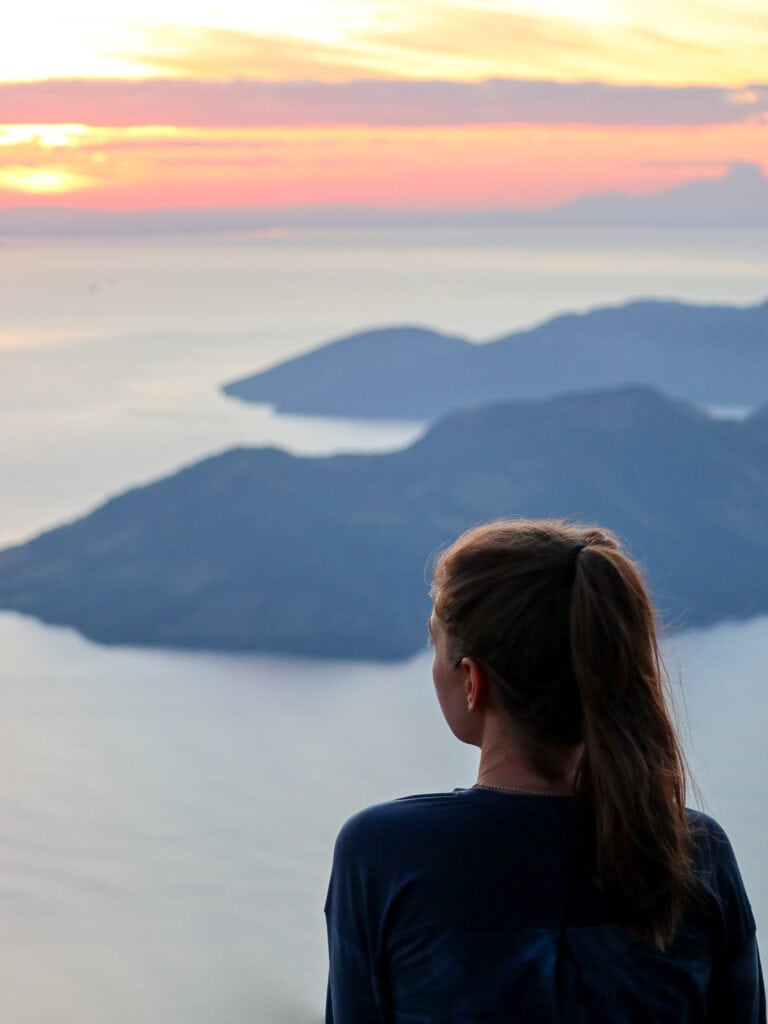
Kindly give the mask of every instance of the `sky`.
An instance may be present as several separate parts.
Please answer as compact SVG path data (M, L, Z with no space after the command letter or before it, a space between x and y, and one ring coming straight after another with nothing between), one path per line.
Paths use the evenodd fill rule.
M275 208L344 205L374 208L470 210L547 207L587 194L618 190L641 196L698 178L722 176L734 162L753 162L768 170L768 6L758 0L538 0L296 0L204 3L193 0L100 1L29 0L4 13L0 53L0 207L65 206L94 211L227 207Z

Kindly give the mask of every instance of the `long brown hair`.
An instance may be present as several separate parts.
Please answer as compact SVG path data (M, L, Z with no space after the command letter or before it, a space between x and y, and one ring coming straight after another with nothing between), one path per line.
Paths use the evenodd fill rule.
M685 764L668 709L659 653L654 611L639 566L623 552L615 535L604 529L547 519L494 522L468 531L437 558L432 589L435 612L446 631L456 661L470 655L486 666L503 705L526 736L530 762L546 777L555 777L563 750L584 743L574 789L591 842L596 880L613 905L618 922L661 949L672 939L691 887L690 834L685 811Z

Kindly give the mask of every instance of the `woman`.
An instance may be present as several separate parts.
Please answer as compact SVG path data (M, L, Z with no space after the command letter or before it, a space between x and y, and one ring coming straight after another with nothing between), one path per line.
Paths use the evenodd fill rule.
M608 531L556 521L508 521L478 527L461 536L437 561L432 589L434 607L428 628L434 648L433 678L442 713L456 737L481 749L477 781L471 789L407 798L368 809L349 820L338 837L326 910L331 956L326 1024L494 1024L570 1022L589 1024L684 1024L702 1022L765 1023L765 1003L753 918L729 842L714 820L684 808L685 779L683 759L665 701L652 607L639 570Z

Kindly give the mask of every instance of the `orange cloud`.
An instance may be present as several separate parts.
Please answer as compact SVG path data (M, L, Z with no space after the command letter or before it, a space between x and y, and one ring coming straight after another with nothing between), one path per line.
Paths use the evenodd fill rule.
M384 208L395 207L471 209L545 206L586 193L619 189L643 195L702 175L702 164L715 174L733 160L761 162L765 154L763 125L743 124L685 129L526 125L420 129L405 128L225 129L86 129L72 145L50 148L23 142L2 147L5 164L34 173L49 170L72 175L71 201L79 206L123 209L198 206L238 206L261 207L350 204ZM34 196L19 177L0 194L0 205L11 205Z

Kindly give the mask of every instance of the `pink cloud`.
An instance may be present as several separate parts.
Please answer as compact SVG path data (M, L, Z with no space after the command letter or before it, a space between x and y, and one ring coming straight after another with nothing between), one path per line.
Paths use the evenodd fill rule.
M100 80L68 80L0 84L0 123L82 123L97 126L162 125L212 127L339 125L399 126L450 126L499 123L690 126L756 123L768 117L768 85L752 85L740 90L712 87L621 86L590 82L573 83L496 79L481 82L366 80L340 82L235 80L228 82L159 79L140 81Z

